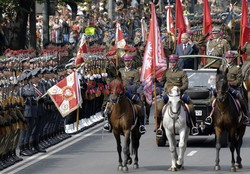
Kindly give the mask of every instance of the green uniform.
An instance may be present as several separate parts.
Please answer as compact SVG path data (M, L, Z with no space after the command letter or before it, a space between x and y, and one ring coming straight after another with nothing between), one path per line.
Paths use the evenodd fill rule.
M134 69L120 68L119 70L121 73L122 78L124 86L126 87L129 81L130 82L139 82L140 78L138 69Z
M184 72L181 68L177 67L176 68L172 70L173 69L168 69L164 75L163 76L162 80L165 84L165 89L169 90L174 86L176 86L180 88L181 93L183 93L188 87L188 80L186 72Z
M215 39L213 39L208 41L207 44L207 55L222 57L224 53L225 53L231 49L229 44L227 40L219 38ZM221 63L217 61L216 63L215 61L215 63L211 65L211 67L218 68L221 64ZM207 59L207 63L209 63L213 61L215 59Z
M236 65L231 65L233 66L229 66L228 69L227 78L230 85L232 87L235 89L237 89L241 86L242 82L242 71L240 66Z

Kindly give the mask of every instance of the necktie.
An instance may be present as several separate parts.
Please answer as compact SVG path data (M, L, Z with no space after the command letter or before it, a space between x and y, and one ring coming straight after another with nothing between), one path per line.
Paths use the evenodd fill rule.
M183 52L185 55L187 46L185 43L184 45Z

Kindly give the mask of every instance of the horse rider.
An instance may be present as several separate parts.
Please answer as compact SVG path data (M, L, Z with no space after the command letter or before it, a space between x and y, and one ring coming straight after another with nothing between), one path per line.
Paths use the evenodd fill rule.
M224 56L226 58L227 64L226 68L228 68L227 78L229 85L229 93L233 96L239 100L243 112L243 116L244 124L249 125L249 112L246 100L245 99L240 91L242 91L242 71L240 66L236 64L235 57L234 53L230 51L227 51ZM213 124L212 123L212 119L211 117L212 113L205 119L205 123L209 125ZM213 93L214 97L216 97L216 93L215 89L213 89ZM213 100L212 98L212 102L213 104Z
M139 71L136 69L132 68L132 65L134 56L130 54L125 54L123 57L125 66L124 68L120 68L119 70L121 73L121 75L125 89L125 95L132 101L135 106L141 110L141 113L139 113L140 126L139 129L140 133L143 134L146 132L145 123L144 124L145 117L144 106L141 100L141 95L140 97L139 91L141 91L139 83L139 79L140 79L139 75ZM108 121L104 126L104 130L110 131L111 130L111 126ZM108 110L111 111L110 107Z
M187 104L189 112L188 117L188 126L192 128L192 134L194 135L198 134L198 128L194 125L196 125L196 119L195 117L193 105L191 100L189 96L183 93L185 92L185 91L188 87L188 80L186 72L181 69L178 65L179 57L178 55L170 55L169 58L169 69L165 72L163 76L162 81L164 85L164 91L163 100L157 103L158 107L158 113L160 113L160 117L161 119L163 106L167 103L169 99L166 93L168 93L173 86L175 86L179 87L181 94L181 98L184 103ZM161 136L162 132L161 128L159 128L156 132L157 136Z

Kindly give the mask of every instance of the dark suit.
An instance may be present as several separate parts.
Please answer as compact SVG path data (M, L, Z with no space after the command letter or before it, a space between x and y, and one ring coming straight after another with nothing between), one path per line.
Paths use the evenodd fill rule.
M176 49L176 53L178 56L189 55L194 55L198 54L199 50L197 46L194 44L190 45L192 44L187 43L185 51L184 48L184 44L182 43L178 45L177 45ZM180 58L178 63L178 67L184 69L193 69L194 67L194 59L192 58Z

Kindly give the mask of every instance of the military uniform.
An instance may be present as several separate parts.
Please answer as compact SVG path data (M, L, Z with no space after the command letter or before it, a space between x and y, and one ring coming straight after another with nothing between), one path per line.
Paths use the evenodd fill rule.
M227 40L220 38L216 38L218 39L212 39L208 40L207 45L207 55L222 57L224 54L226 52L230 50L230 46ZM218 68L221 64L220 62L216 62L214 63L209 67L213 67ZM207 64L212 62L215 59L207 59Z
M164 90L163 99L158 102L157 104L159 116L160 119L158 119L158 124L159 126L162 119L162 110L164 105L168 102L168 98L167 93L171 90L173 86L175 86L179 87L181 94L181 99L188 105L190 113L189 114L188 126L192 128L192 133L196 133L198 131L196 127L195 128L196 122L193 105L191 100L190 97L183 93L185 92L185 91L188 87L188 80L186 72L185 72L180 68L179 68L177 64L178 62L178 56L176 55L170 55L169 61L170 60L177 63L176 64L175 66L168 69L164 74L162 80L163 85L164 83ZM158 135L162 135L161 130L158 130L157 133Z
M124 68L120 68L119 70L121 73L121 78L122 78L125 89L125 94L133 103L139 112L137 114L139 115L140 123L141 124L140 129L139 129L141 133L145 133L145 131L146 131L144 126L145 124L145 114L144 105L141 99L142 99L140 92L141 90L141 86L139 83L140 77L139 70L137 69L132 68L132 64L131 63L130 67L125 66ZM124 57L124 61L131 61L133 60L133 56L131 55L125 54ZM108 126L106 124L103 129L108 130ZM110 108L107 110L111 110Z

